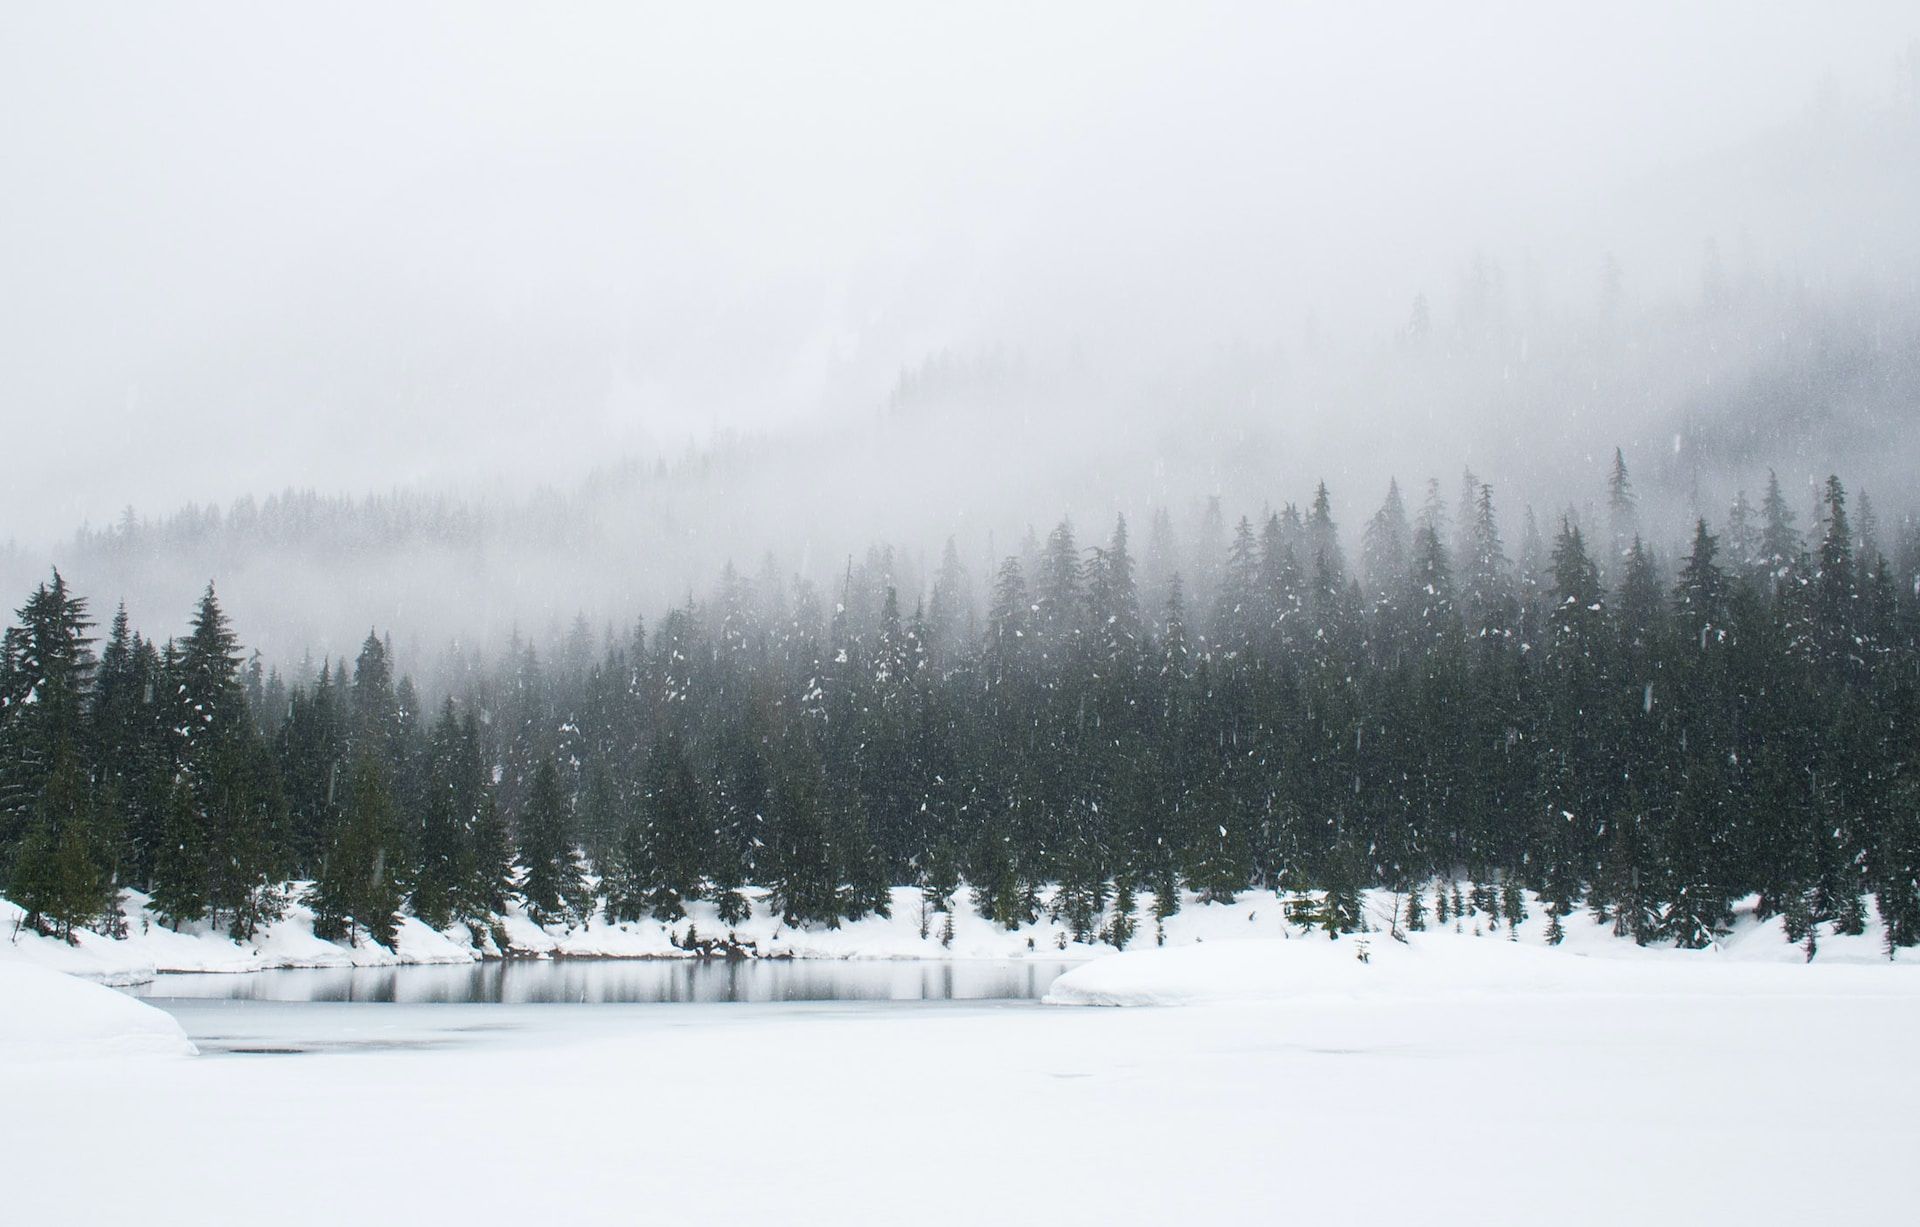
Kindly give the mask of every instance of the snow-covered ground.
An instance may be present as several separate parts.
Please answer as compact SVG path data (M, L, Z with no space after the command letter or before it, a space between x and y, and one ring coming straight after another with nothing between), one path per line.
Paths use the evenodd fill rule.
M20 961L0 962L0 1072L10 1065L30 1064L66 1058L106 1058L191 1055L195 1051L178 1022L170 1015L106 987Z
M739 926L722 925L712 903L692 902L687 917L668 925L652 920L611 925L602 918L570 927L539 927L515 906L498 924L513 955L549 957L688 958L691 940L732 936L760 956L788 958L963 959L1023 957L1088 958L1111 952L1111 946L1072 943L1064 927L1045 919L1010 932L959 904L948 936L943 913L932 912L923 920L919 890L896 888L890 917L873 916L835 928L787 926L758 898L750 918ZM402 921L392 949L362 941L357 945L316 937L311 910L299 902L245 943L203 922L171 930L148 911L145 896L129 890L124 897L129 936L117 940L82 931L72 945L22 929L20 907L0 897L0 961L20 960L111 984L138 984L161 972L241 972L293 967L364 967L467 962L503 953L491 931L476 936L460 926L437 932L411 916ZM1214 932L1239 931L1241 916L1199 911L1169 923L1169 940L1190 941ZM1279 921L1278 905L1265 908L1268 920ZM1153 941L1151 918L1147 918L1144 941Z
M1315 933L1284 940L1241 940L1131 951L1075 967L1055 980L1044 1000L1049 1004L1080 1006L1156 1006L1287 1001L1332 997L1360 1000L1455 1000L1492 995L1536 997L1551 995L1660 996L1766 995L1786 992L1838 996L1920 993L1920 964L1837 962L1799 966L1739 957L1726 952L1643 949L1612 943L1553 947L1444 932L1415 933L1398 940L1379 933L1331 939Z
M1719 956L1621 950L1617 958L1441 931L1402 947L1376 934L1363 964L1354 939L1219 940L1091 962L1059 981L1057 999L1194 1002L1177 1008L1096 1009L1022 1003L617 1006L195 1004L180 1011L191 1030L301 1055L112 1056L56 1062L0 1057L0 1152L8 1221L39 1224L551 1222L1017 1223L1092 1224L1302 1220L1589 1224L1907 1221L1920 1098L1920 972L1909 966L1807 966Z
M895 888L890 917L873 916L835 928L786 926L757 898L750 919L737 926L723 926L710 903L695 902L680 921L609 924L602 918L568 928L537 926L516 908L499 923L512 952L518 955L645 958L689 958L688 939L733 936L762 956L803 958L962 959L1027 957L1090 959L1114 953L1111 945L1074 943L1064 926L1045 917L1011 932L976 914L961 893L948 936L941 912L923 913L918 889ZM83 931L72 946L22 929L20 908L0 898L0 961L22 960L111 984L138 984L163 971L240 972L289 967L363 967L466 962L502 953L490 932L475 936L460 926L440 933L411 917L402 921L394 948L323 940L313 935L312 912L299 903L245 944L203 923L176 932L154 919L138 892L126 892L129 937L118 941ZM1135 910L1137 930L1128 949L1249 938L1298 938L1301 930L1287 922L1282 901L1269 892L1248 892L1233 904L1200 904L1190 897L1158 933L1144 895ZM1781 917L1760 923L1743 910L1732 931L1709 957L1746 961L1805 962L1802 948L1786 941ZM1650 956L1580 912L1566 919L1564 950L1607 957ZM1817 963L1887 962L1880 926L1870 921L1866 934L1836 937L1823 926L1818 936ZM1519 945L1546 945L1546 916L1530 897L1530 914L1519 930ZM1365 899L1371 924L1384 929L1399 905L1393 894L1372 891ZM1487 930L1484 918L1470 916L1445 928L1500 941L1513 935L1505 925ZM1920 952L1906 950L1901 960L1920 960Z
M797 934L760 910L736 935L767 953L833 958L1082 957L1039 1002L600 1005L173 1003L164 1011L50 969L127 982L160 967L372 966L481 957L471 942L409 922L395 950L320 942L300 908L246 947L204 929L178 934L135 919L125 942L86 934L72 947L17 931L17 910L0 903L0 1187L7 1223L303 1223L771 1221L792 1224L1039 1222L1075 1224L1378 1216L1498 1223L1905 1221L1919 1122L1920 965L1886 958L1877 925L1855 938L1821 932L1816 960L1746 913L1716 950L1640 949L1578 913L1551 947L1538 908L1517 932L1473 917L1397 940L1385 931L1391 896L1368 897L1373 932L1334 940L1290 926L1272 894L1181 910L1158 943L1150 917L1127 953L1066 943L1048 922L1009 935L963 909L946 944L938 915L922 939L918 895L898 891L892 918ZM516 915L505 922L514 947L553 954L681 955L688 922L543 931Z

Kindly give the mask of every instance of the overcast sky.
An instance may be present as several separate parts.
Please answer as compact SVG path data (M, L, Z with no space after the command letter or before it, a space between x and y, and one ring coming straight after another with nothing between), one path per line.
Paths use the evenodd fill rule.
M1414 292L1446 284L1473 250L1522 254L1534 276L1575 285L1613 251L1644 284L1691 262L1706 223L1648 224L1662 208L1724 217L1730 236L1766 229L1766 201L1715 196L1662 202L1660 186L1832 101L1886 99L1920 31L1920 5L1117 5L817 6L47 5L0 9L0 415L11 460L0 493L0 539L46 540L132 504L147 512L299 484L330 490L564 476L625 451L876 408L901 368L949 347L1109 344L1142 358L1321 327L1366 329L1403 315ZM1887 255L1857 233L1792 244L1762 233L1805 273L1846 275Z

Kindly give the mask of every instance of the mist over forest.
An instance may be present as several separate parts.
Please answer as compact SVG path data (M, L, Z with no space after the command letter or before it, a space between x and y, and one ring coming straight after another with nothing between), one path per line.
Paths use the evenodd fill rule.
M13 547L4 558L7 590L23 593L53 565L101 601L125 600L138 625L180 624L209 580L269 662L284 669L353 653L370 627L395 636L408 666L429 674L448 645L490 653L524 639L555 649L581 618L600 633L712 594L728 567L776 595L802 582L871 620L883 589L896 586L909 606L928 595L945 543L953 541L979 600L1004 557L1024 555L1062 518L1097 538L1123 516L1141 533L1159 516L1171 526L1171 566L1194 574L1194 555L1220 549L1231 522L1305 506L1325 480L1345 544L1354 551L1392 481L1416 505L1434 483L1454 511L1463 481L1491 485L1504 539L1518 544L1530 518L1547 535L1563 520L1604 528L1605 480L1618 447L1632 470L1648 545L1670 566L1702 517L1719 532L1737 496L1755 500L1774 473L1808 524L1830 473L1869 497L1903 586L1915 581L1907 458L1920 453L1920 301L1910 287L1865 282L1823 291L1753 267L1733 268L1706 246L1696 289L1629 304L1619 271L1602 266L1592 302L1558 311L1518 304L1505 266L1484 256L1466 264L1451 299L1416 298L1401 326L1361 345L1308 336L1214 349L1170 370L1139 371L1126 356L995 348L935 353L912 367L861 417L731 434L668 454L613 460L574 479L522 491L503 481L337 494L289 488L146 514L134 509L46 548Z
M651 1L92 0L0 4L0 1197L18 1223L261 1224L734 1221L841 1227L981 1218L980 1172L1001 1218L1052 1224L1353 1219L1383 1187L1433 1223L1897 1222L1912 1216L1920 1069L1920 13L1916 0L1005 0Z
M746 25L633 16L527 25L509 10L473 9L458 38L435 7L393 18L367 55L367 14L300 37L265 13L226 28L257 51L237 56L192 9L161 21L135 13L84 40L58 12L13 16L3 89L50 118L6 137L17 177L0 252L17 274L0 300L0 352L15 446L51 458L0 491L0 587L22 595L51 568L156 634L179 629L209 580L250 642L278 667L346 655L375 627L423 674L446 648L498 653L514 638L555 645L579 617L602 632L710 593L725 569L836 598L852 568L922 599L949 538L981 594L997 566L1068 517L1090 538L1167 514L1183 554L1200 548L1209 505L1259 523L1327 483L1349 549L1395 480L1413 501L1436 479L1451 502L1467 474L1492 486L1504 536L1594 517L1615 447L1632 468L1650 544L1665 563L1776 471L1804 519L1830 472L1870 495L1891 543L1914 510L1906 478L1920 396L1920 43L1903 6L1864 6L1838 24L1794 7L1703 6L1670 19L1650 41L1631 18L1515 6L1374 22L1362 11L1125 13L1089 44L1084 10L813 22L762 12ZM326 73L352 55L357 88L324 108ZM68 84L91 73L124 87L76 99Z

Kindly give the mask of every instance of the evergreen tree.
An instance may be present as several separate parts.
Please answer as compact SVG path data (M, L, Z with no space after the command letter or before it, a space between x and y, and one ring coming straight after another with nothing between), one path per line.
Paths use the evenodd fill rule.
M1413 538L1404 503L1397 482L1391 479L1385 501L1368 525L1363 542L1363 566L1369 599L1376 604L1389 600L1398 592L1408 572L1408 564Z
M945 545L940 568L934 583L928 610L928 647L937 659L944 661L964 650L971 636L970 631L975 607L967 573L961 561L953 538L949 537Z
M1767 490L1762 503L1762 525L1760 539L1760 564L1766 577L1776 590L1795 582L1801 563L1801 540L1794 526L1794 515L1783 494L1776 474L1769 469Z
M932 910L944 913L952 911L954 898L960 887L959 859L955 848L943 839L933 845L921 874L921 886L925 902Z
M35 916L83 914L100 897L66 899L61 892L68 875L56 872L56 858L77 848L97 855L92 829L92 799L81 761L88 740L85 719L95 665L86 601L71 592L57 569L48 583L40 584L16 614L19 622L0 637L0 888L28 895L22 901ZM25 885L13 879L24 870Z
M1747 498L1745 490L1737 492L1727 516L1725 535L1729 564L1736 574L1746 578L1756 577L1761 570L1763 556L1762 535L1757 512Z
M1137 904L1136 892L1131 879L1123 877L1115 885L1111 918L1106 929L1106 940L1116 948L1123 950L1132 939L1136 929L1135 911Z
M583 868L573 836L572 807L561 786L559 775L551 758L541 758L535 769L525 803L518 817L519 848L523 872L519 889L529 917L537 924L573 923L585 917L588 901Z
M25 925L70 942L77 928L96 927L111 909L117 917L114 891L97 838L89 789L72 746L57 746L26 837L17 850L8 889L25 911Z
M1071 523L1065 519L1048 535L1035 588L1034 626L1041 649L1050 654L1062 653L1081 630L1084 598L1083 570Z
M1509 564L1505 554L1494 508L1491 485L1480 484L1475 492L1470 517L1462 526L1463 552L1460 562L1460 601L1466 629L1475 636L1500 635L1513 629L1517 618L1509 576Z
M1420 884L1416 882L1410 885L1405 893L1405 925L1408 931L1417 932L1426 930L1426 912L1421 896ZM1445 918L1443 914L1439 920L1444 925Z
M629 828L620 858L624 869L639 889L645 908L657 919L668 922L685 916L685 902L702 896L701 867L705 852L707 818L701 794L681 742L669 737L656 742L650 754L643 787L642 822Z
M508 827L493 795L489 792L483 797L473 831L473 855L470 874L462 893L462 910L469 919L477 919L504 914L511 898L519 890L518 854Z
M1612 565L1618 566L1626 560L1630 543L1640 537L1637 498L1632 487L1622 450L1617 446L1607 480L1609 524L1613 543Z
M381 765L371 753L361 753L353 765L351 793L338 835L308 899L316 915L315 931L323 936L344 936L357 946L361 930L372 943L391 947L395 940L403 895L392 874L390 849L396 819L388 780Z
M1846 669L1860 661L1856 630L1859 587L1855 564L1853 539L1847 516L1844 490L1837 476L1828 478L1824 494L1825 532L1821 542L1812 585L1812 649L1829 668Z
M120 845L114 811L102 812L87 757L95 748L87 716L95 697L95 663L86 601L70 591L58 570L40 585L17 612L18 624L0 636L0 885L25 909L27 925L71 941L75 928L94 926L115 930L119 926L117 871ZM109 645L129 652L123 617L115 622L122 634ZM103 799L111 806L118 798L110 789Z
M1344 554L1339 541L1338 530L1331 514L1329 492L1325 482L1317 483L1315 495L1306 521L1309 548L1316 567L1322 576L1322 588L1326 591L1333 591L1343 584L1346 570Z
M410 901L415 914L433 928L445 928L459 914L463 884L471 877L472 835L478 791L466 776L461 729L452 700L446 699L432 731L428 772L422 811L418 867L411 884Z
M178 780L167 788L160 845L156 851L150 908L176 930L183 924L200 919L205 913L210 899L208 859L202 825L195 813L188 785Z

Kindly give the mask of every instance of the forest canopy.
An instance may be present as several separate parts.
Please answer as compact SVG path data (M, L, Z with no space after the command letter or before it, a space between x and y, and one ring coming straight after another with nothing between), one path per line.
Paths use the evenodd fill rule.
M878 548L831 593L725 568L715 589L646 621L597 632L584 621L545 653L521 640L492 662L450 651L429 697L397 668L389 640L370 632L357 656L285 674L245 651L209 585L183 638L145 638L122 610L104 619L55 572L19 606L0 653L0 886L47 933L117 926L123 887L147 891L158 915L249 933L302 890L330 936L390 942L397 916L479 925L515 901L542 924L681 916L687 901L707 897L735 924L758 887L790 923L832 925L888 907L890 885L920 883L944 900L965 886L982 912L1012 928L1047 907L1083 939L1101 935L1109 901L1151 891L1161 909L1253 890L1316 892L1331 928L1355 924L1361 888L1401 891L1409 928L1459 905L1461 881L1494 916L1536 891L1555 924L1581 906L1639 942L1710 943L1746 896L1808 942L1816 922L1859 933L1873 896L1894 946L1920 942L1919 536L1910 522L1891 534L1832 477L1804 527L1777 480L1665 551L1648 541L1624 458L1615 453L1602 515L1525 521L1510 546L1490 487L1467 474L1453 500L1431 482L1417 508L1395 484L1359 534L1342 533L1323 483L1309 500L1228 521L1216 499L1191 533L1154 512L1139 546L1124 516L1089 537L1065 520L977 578L951 547L923 591L902 591Z

